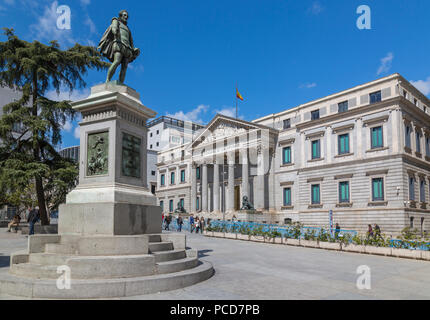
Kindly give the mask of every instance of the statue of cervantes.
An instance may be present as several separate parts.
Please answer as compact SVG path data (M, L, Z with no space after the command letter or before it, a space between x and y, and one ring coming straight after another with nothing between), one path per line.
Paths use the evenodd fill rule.
M127 10L120 10L118 18L114 17L112 20L111 24L105 32L98 46L98 49L104 57L105 57L112 63L108 71L106 82L110 82L118 66L121 64L121 69L119 77L119 82L124 83L128 64L135 60L140 53L139 49L134 47L131 32L127 25L127 21L129 17Z

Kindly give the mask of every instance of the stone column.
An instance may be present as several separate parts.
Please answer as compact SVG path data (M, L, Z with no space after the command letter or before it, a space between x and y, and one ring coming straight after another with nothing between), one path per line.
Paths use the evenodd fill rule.
M197 165L193 164L191 166L191 197L190 201L191 201L190 207L191 209L191 213L195 213L196 211L196 207L197 191L197 187L196 170L196 166Z
M227 195L226 212L230 212L234 211L234 156L233 159L229 159L228 162L228 188Z
M242 197L245 196L247 196L250 201L249 188L249 172L248 157L246 149L242 154Z
M208 170L207 165L205 162L202 166L202 210L203 212L207 212L208 210L208 179L207 172Z
M214 165L213 192L213 198L214 212L217 213L220 211L220 186L219 173L219 169L220 165L216 163Z
M264 157L264 153L261 147L258 147L257 152L258 161L257 176L255 177L256 181L254 185L254 205L255 209L259 210L263 210L264 208L264 203L265 191L264 189L265 185L264 180L265 182L265 166L264 162L266 157Z

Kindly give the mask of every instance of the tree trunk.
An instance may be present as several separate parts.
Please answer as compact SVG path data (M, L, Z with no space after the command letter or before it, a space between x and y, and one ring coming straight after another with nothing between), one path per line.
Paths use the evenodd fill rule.
M42 225L49 225L49 222L47 214L45 197L44 192L42 177L35 175L35 182L36 192L38 203L41 222ZM36 70L33 74L33 92L32 97L33 95L32 115L36 117L38 116L37 103L38 93L37 78L37 74ZM36 161L40 161L40 150L38 140L38 132L33 130L33 155Z

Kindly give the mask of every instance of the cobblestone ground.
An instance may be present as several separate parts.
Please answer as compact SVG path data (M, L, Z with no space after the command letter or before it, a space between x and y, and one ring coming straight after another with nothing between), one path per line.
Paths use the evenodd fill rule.
M234 240L211 238L186 232L187 236L187 245L200 251L200 259L211 262L215 269L215 275L208 280L193 286L178 290L134 297L127 299L189 299L194 300L215 299L332 299L430 299L430 262L332 251L281 245L258 243ZM6 229L0 229L0 272L5 272L9 264L9 253L26 248L27 238L21 235L5 233ZM371 271L371 290L359 290L356 286L358 275L356 271L359 265L367 265ZM3 295L3 299L11 298Z

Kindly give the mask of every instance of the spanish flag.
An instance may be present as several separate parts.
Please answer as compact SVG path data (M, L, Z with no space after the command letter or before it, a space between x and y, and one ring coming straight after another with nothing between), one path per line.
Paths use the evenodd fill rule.
M242 101L244 100L242 96L239 92L237 88L236 89L236 97Z

